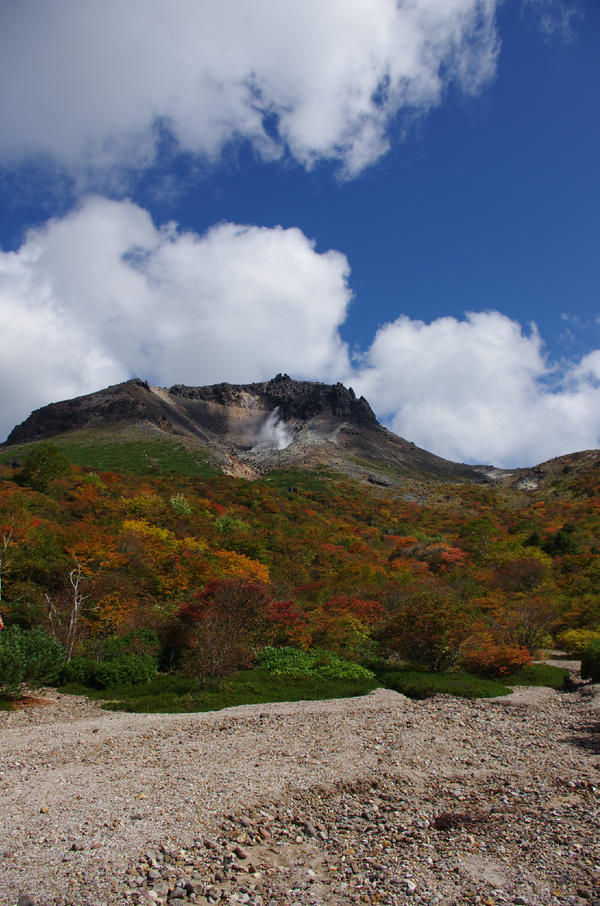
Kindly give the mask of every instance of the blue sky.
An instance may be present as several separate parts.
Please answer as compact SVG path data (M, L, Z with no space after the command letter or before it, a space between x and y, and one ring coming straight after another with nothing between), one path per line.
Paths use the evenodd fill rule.
M462 461L525 465L578 449L600 446L600 115L600 6L592 0L433 0L303 3L180 0L176 3L107 0L101 10L72 0L21 0L0 11L0 66L6 91L0 107L4 128L0 140L0 384L3 388L0 435L40 405L138 375L158 384L262 380L284 370L296 377L345 382L365 394L385 425L439 455Z

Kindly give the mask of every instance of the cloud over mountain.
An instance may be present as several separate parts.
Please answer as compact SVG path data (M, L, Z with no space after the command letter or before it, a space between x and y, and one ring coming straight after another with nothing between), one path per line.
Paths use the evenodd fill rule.
M93 198L80 209L31 233L15 253L0 253L0 383L14 388L3 404L1 431L4 435L31 407L96 389L134 374L165 384L179 382L194 384L267 379L279 371L326 380L350 372L347 350L337 331L345 318L350 296L347 259L335 250L320 255L299 229L262 228L223 223L203 234L178 233L174 226L156 229L148 213L132 203Z
M342 335L351 297L349 261L338 251L318 252L300 229L264 228L223 223L202 234L179 232L174 224L157 229L146 211L133 203L91 198L78 210L30 232L19 250L0 254L0 384L12 389L3 402L0 432L3 436L34 407L101 388L135 374L162 385L257 381L285 371L299 378L343 381L365 395L381 419L398 433L433 452L457 460L527 465L557 454L600 445L600 349L573 363L548 362L540 335L497 312L470 313L463 320L445 316L427 324L404 316L380 328L372 342L352 361Z
M498 312L468 313L463 320L444 316L428 324L404 317L382 327L377 333L356 380L356 389L365 394L380 417L396 432L447 458L505 465L534 464L558 454L600 446L600 350L588 355L578 363L551 363L545 358L542 338L533 325L526 333L519 323Z

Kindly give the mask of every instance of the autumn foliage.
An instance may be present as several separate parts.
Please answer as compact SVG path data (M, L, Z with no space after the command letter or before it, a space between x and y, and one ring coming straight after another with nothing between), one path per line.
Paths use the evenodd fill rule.
M255 483L220 475L204 476L98 473L57 462L46 450L40 464L51 463L42 480L9 465L0 466L0 593L7 626L38 627L71 647L74 656L100 650L109 640L146 627L159 633L163 669L182 668L213 678L250 663L264 645L323 648L357 662L378 654L435 670L465 668L484 674L505 674L523 663L560 632L600 633L600 480L588 475L541 494L471 486L419 486L417 494L389 494L322 472L272 475ZM71 622L77 598L76 626Z
M186 672L197 674L213 680L234 670L250 666L255 650L263 646L269 638L270 626L268 615L271 602L270 586L243 579L220 579L211 581L190 600L181 605L176 616L176 622L181 626L181 642L183 650L183 666Z

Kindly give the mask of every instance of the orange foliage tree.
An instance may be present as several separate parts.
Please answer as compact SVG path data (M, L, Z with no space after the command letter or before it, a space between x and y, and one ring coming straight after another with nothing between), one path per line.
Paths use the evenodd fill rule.
M451 668L458 662L463 644L469 636L472 617L468 610L446 590L431 583L423 589L418 586L404 588L398 587L388 594L388 616L378 636L387 651L405 660L437 671Z
M333 650L338 654L349 659L359 659L369 654L375 646L373 631L382 625L384 610L379 601L362 599L355 597L338 595L326 601L319 607L311 612L309 622L313 643L321 647Z

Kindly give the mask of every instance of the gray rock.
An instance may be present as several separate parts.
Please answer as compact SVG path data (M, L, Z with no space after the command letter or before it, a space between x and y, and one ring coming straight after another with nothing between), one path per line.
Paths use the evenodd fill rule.
M317 832L314 826L310 821L306 821L303 825L303 830L304 834L308 837L314 838L317 836Z
M164 881L162 881L156 884L152 888L157 895L162 898L166 898L169 893L169 885Z

